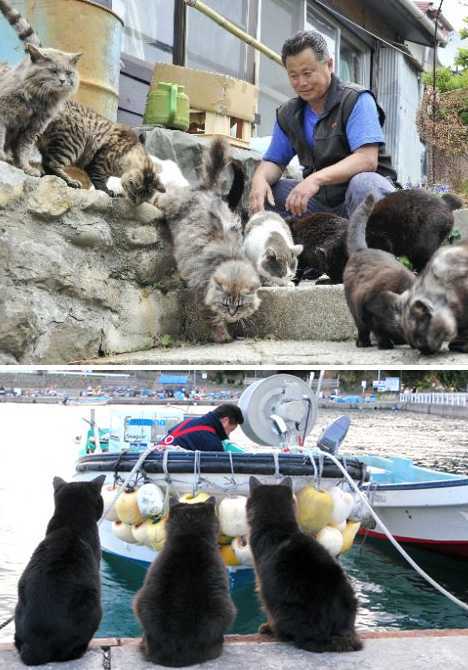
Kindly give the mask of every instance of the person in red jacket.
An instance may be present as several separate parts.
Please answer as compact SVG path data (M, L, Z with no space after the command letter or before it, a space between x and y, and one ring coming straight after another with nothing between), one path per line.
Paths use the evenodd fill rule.
M178 446L184 449L196 451L224 451L223 443L237 426L243 423L244 419L241 409L233 403L224 403L202 416L185 420L171 429L161 443L162 447Z

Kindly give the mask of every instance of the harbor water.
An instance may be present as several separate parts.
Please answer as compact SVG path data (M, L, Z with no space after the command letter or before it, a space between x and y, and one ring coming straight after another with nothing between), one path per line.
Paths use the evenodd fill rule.
M10 617L14 610L18 580L34 549L42 538L53 508L52 479L56 474L69 480L73 473L78 449L74 440L86 427L83 417L89 418L89 407L79 406L9 404L0 404L0 625ZM369 630L448 628L467 628L468 624L466 613L434 590L405 562L389 544L358 538L353 548L341 561L351 578L360 603L357 626ZM466 421L398 411L361 410L349 412L353 422L341 451L348 453L369 452L385 455L397 454L411 458L418 464L446 471L468 474L468 425ZM131 609L133 596L143 582L146 566L132 564L122 559L104 557L102 561L102 593L104 616L96 636L133 636L141 634ZM460 599L468 603L467 562L412 548L410 553L429 574ZM231 632L254 633L264 617L258 606L251 571L238 572L231 580L232 594L239 613ZM338 410L321 411L309 439L311 446L326 425L341 414ZM96 407L97 422L106 426L111 408ZM14 627L12 623L0 630L0 641L12 641ZM241 444L246 444L246 439L239 429L230 437ZM188 409L200 413L209 408L197 407Z

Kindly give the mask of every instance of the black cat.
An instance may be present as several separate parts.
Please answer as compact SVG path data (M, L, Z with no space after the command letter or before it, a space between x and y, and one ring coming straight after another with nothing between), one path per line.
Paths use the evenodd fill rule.
M45 538L35 550L19 581L18 590L18 601L15 612L15 644L25 665L35 665L72 660L82 656L99 625L102 615L100 596L100 584L99 567L101 554L97 523L103 512L103 502L100 492L106 476L102 475L92 481L67 483L57 476L53 479L55 506L55 511L47 526Z
M250 477L250 494L247 504L247 515L250 528L250 543L253 555L259 593L269 621L261 626L259 632L274 635L281 640L293 643L298 648L316 652L337 652L356 651L362 649L362 643L355 630L357 602L353 589L339 563L311 536L306 535L299 528L296 520L290 477L284 479L280 485L263 485L254 477Z
M179 667L199 663L216 658L222 653L224 633L234 620L236 611L230 597L226 570L218 548L219 523L216 516L215 501L213 497L204 503L189 504L177 503L171 507L166 527L167 532L165 545L148 570L143 586L136 595L134 602L134 611L141 623L144 631L142 646L146 658L154 663L166 666Z
M418 272L422 271L429 259L451 232L454 222L453 211L463 206L462 200L451 194L443 194L442 198L424 190L410 189L397 191L387 195L376 203L367 223L366 241L369 247L384 250L396 256L406 256L411 262L414 269ZM299 268L296 276L303 279L314 279L325 273L330 277L332 283L341 283L347 258L346 243L348 220L331 213L317 213L307 215L296 220L289 220L295 244L303 244L304 250L299 259Z
M366 241L366 224L375 202L373 195L369 194L363 203L358 206L351 217L348 228L347 245L349 257L344 273L344 290L347 303L359 333L355 344L359 347L371 347L370 335L372 331L380 349L392 349L394 344L401 344L406 342L401 325L402 294L414 284L415 276L400 263L391 254L381 250L368 248Z

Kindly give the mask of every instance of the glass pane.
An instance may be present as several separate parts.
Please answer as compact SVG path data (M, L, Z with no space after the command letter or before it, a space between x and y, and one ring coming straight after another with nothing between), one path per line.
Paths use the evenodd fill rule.
M339 76L342 80L359 84L363 84L363 54L354 46L343 38L342 37L340 47Z
M187 31L186 64L190 67L227 74L240 79L246 79L245 59L246 45L239 39L194 8L187 7ZM248 0L209 0L206 4L242 29L247 31L247 16Z
M173 39L173 28L174 0L154 0L150 3L146 0L113 0L112 9L122 17L125 25L122 40L122 53L150 62L172 62Z
M260 55L259 78L260 94L259 105L259 112L262 120L257 130L257 135L271 135L276 117L276 108L286 100L294 95L289 82L285 69L280 65L265 56ZM261 41L279 54L286 39L293 35L300 27L298 14L302 9L302 4L294 0L263 0L261 15Z

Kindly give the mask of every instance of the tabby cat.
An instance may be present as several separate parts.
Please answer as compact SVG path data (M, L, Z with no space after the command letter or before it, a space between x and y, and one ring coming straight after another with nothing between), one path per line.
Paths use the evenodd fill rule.
M121 177L123 192L133 204L138 205L145 201L151 200L156 192L166 191L159 178L160 167L153 162L147 153L136 132L126 125L112 122L76 101L67 101L62 111L48 126L38 139L38 145L45 173L60 176L70 187L81 188L81 183L67 175L65 168L72 165L82 168L86 171L95 188L113 194L107 187L107 179L111 176Z
M35 665L72 660L83 655L99 625L102 615L100 599L100 577L99 568L101 554L97 523L103 512L103 500L100 493L106 476L102 475L91 481L67 483L59 477L53 479L55 506L55 511L47 526L45 537L34 552L19 581L18 588L18 601L15 612L15 644L22 660L27 665Z
M81 55L77 53L68 53L50 48L41 48L39 39L28 22L5 0L0 0L0 10L18 34L19 38L24 42L27 55L15 68L11 69L4 64L0 64L0 160L11 162L17 167L34 176L40 176L41 172L28 161L36 138L62 109L66 100L78 90L79 77L76 65Z
M260 627L259 632L265 634L274 634L279 640L290 642L300 649L316 652L338 652L357 651L362 648L362 643L355 629L357 602L353 589L340 565L320 543L300 530L295 515L291 478L283 479L279 485L263 485L254 477L250 477L250 493L247 504L247 516L250 529L250 544L253 555L259 593L268 621Z
M349 222L347 244L349 259L344 270L344 287L346 300L358 330L358 337L355 344L359 347L371 347L370 335L372 331L380 349L393 348L393 344L403 344L405 340L401 326L401 302L398 296L411 287L415 279L414 275L401 264L391 254L381 250L368 248L366 240L366 224L375 203L374 195L370 194L354 211Z
M203 304L212 327L211 336L217 343L232 340L225 323L235 323L249 317L258 309L260 302L257 292L260 286L259 276L242 249L241 222L223 199L222 188L222 171L229 161L228 146L225 140L217 138L211 144L204 157L202 179L198 188L174 188L159 197L157 205L162 212L172 237L175 260L181 277L195 293L196 299Z
M403 300L402 324L405 335L411 346L426 354L435 353L447 342L451 351L468 352L468 242L463 244L444 247L437 251Z
M147 572L143 586L136 595L134 602L134 611L141 623L144 631L142 646L146 658L155 664L178 667L201 663L218 657L222 653L224 633L234 620L236 611L230 597L226 570L218 549L219 522L216 515L215 498L211 497L206 502L193 504L177 503L171 506L166 527L166 543Z

